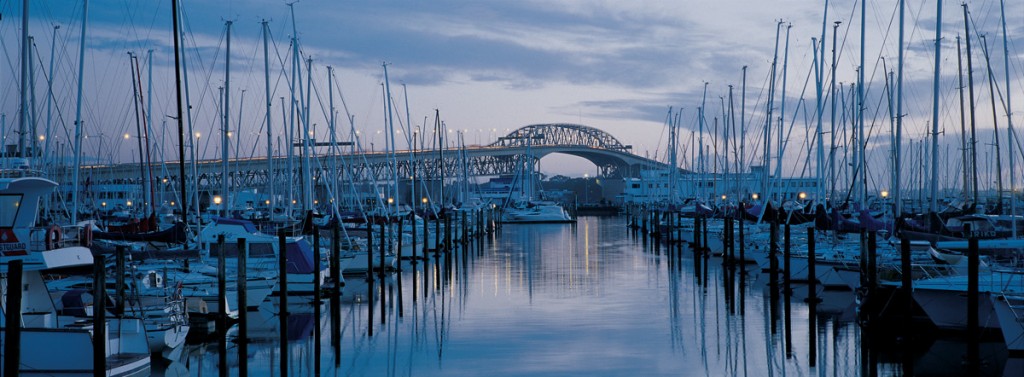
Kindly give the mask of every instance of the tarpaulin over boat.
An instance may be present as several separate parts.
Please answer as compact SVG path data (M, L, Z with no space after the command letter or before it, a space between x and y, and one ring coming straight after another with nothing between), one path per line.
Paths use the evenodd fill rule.
M315 271L319 271L319 257L315 255L310 244L303 239L286 244L287 273L304 274L311 274Z

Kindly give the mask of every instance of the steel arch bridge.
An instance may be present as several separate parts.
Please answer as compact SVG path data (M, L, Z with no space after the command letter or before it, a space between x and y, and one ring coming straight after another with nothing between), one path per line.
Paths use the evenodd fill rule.
M668 168L665 164L633 154L629 145L624 145L612 135L596 128L577 124L556 123L528 125L513 131L488 145L438 150L403 150L395 152L365 152L329 154L329 147L311 147L310 160L312 180L317 187L336 181L375 182L394 182L396 176L402 181L412 176L453 179L467 175L472 177L510 175L515 174L529 164L536 168L541 158L550 154L559 153L582 157L595 164L603 177L637 177L640 170ZM304 158L294 159L290 168L284 157L267 158L261 157L230 160L227 178L222 175L223 162L219 160L197 160L194 168L188 167L186 175L188 184L202 191L220 191L225 178L230 191L248 188L281 187L293 186L302 179ZM83 167L82 179L91 178L93 184L141 182L139 164L114 164ZM174 190L178 185L178 160L154 164L149 167L155 175L154 180L166 190ZM61 182L70 182L71 174L69 169L64 172Z

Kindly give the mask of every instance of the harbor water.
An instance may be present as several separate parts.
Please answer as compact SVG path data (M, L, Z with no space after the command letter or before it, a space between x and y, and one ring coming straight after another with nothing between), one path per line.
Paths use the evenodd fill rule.
M653 376L807 376L904 375L908 370L920 375L968 375L963 358L967 344L954 338L915 333L910 339L892 334L893 329L863 329L858 320L857 293L850 291L824 291L821 303L806 303L807 286L772 289L766 274L755 266L724 266L721 258L698 255L684 245L666 245L629 230L624 217L581 217L576 224L506 225L486 238L418 262L402 261L402 271L370 284L364 276L347 276L336 319L326 296L319 308L307 298L290 297L287 312L287 375L302 376L315 375L318 362L322 376ZM281 374L280 304L273 299L249 314L249 354L239 357L236 342L228 341L227 356L230 375L237 375L243 362L249 375L276 376ZM154 366L154 373L169 375L218 375L218 342L188 344L168 362ZM1021 359L1009 358L1001 339L981 344L981 375L1021 375ZM238 328L228 332L231 341Z

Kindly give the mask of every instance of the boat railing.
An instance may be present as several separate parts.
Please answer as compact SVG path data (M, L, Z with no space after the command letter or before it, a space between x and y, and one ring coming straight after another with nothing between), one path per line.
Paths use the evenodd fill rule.
M43 251L75 246L89 246L91 239L89 230L82 226L78 225L53 225L46 227L34 227L30 229L30 250L36 250Z

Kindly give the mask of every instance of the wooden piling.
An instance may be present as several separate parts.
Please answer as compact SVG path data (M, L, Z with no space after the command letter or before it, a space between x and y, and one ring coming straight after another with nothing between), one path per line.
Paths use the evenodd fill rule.
M739 230L738 234L739 240L739 260L741 271L745 271L746 262L745 255L745 220L741 212L738 214ZM742 211L745 205L741 202L739 211ZM741 300L743 300L743 296L741 296ZM741 281L742 284L742 278Z
M965 225L964 229L964 233L968 235L968 281L967 304L967 331L968 340L967 361L974 371L978 367L980 362L979 345L979 269L980 265L979 254L979 243L977 238L973 236L969 225Z
M410 212L409 217L410 225L412 236L410 248L411 250L411 264L415 265L417 262L416 245L418 240L417 233L417 229L415 221L416 216L414 212Z
M218 342L218 367L219 375L223 377L228 375L226 335L227 329L227 324L226 273L226 265L225 236L222 234L217 236L217 243L218 253L217 258L218 262L217 271L218 301L218 309L216 321L216 327Z
M379 258L380 266L378 272L378 278L380 282L381 290L380 302L381 316L381 323L384 324L386 319L386 314L385 310L386 302L386 298L383 293L385 285L384 277L385 279L386 261L386 250L385 248L386 240L388 240L386 227L391 223L382 224L381 228Z
M791 242L791 224L787 221L784 226L784 276L783 274L784 282L784 290L787 297L791 294ZM815 279L815 276L808 276L809 279Z
M331 297L341 294L342 273L340 269L340 248L341 244L340 233L340 221L336 221L332 227L332 234L330 274L334 283L332 288L335 294Z
M868 248L867 275L868 289L873 290L877 285L877 232L871 230L868 234Z
M701 220L700 215L696 215L693 219L693 227L694 231L693 238L693 249L696 256L701 250L701 246L700 235L701 235L700 228L700 224Z
M313 303L314 332L313 336L314 344L314 376L320 377L321 373L321 309L322 302L321 297L321 277L322 273L320 253L320 230L318 226L313 224L313 248L316 266L312 274L313 292Z
M386 268L386 245L390 240L387 233L387 226L391 224L385 223L387 224L382 224L379 242L379 265L380 265L378 274L380 279L383 280Z
M288 353L288 340L287 336L288 332L287 313L288 309L288 297L287 262L286 257L287 243L285 231L283 229L278 232L279 250L278 256L279 288L280 292L279 299L279 326L280 376L287 376L289 368L288 365L289 360Z
M426 212L423 221L423 239L422 244L423 242L422 255L425 261L428 255L429 237L428 238L429 232L429 217L426 217Z
M701 222L703 227L702 231L703 233L702 237L703 245L702 249L704 253L705 258L710 258L710 250L708 242L708 232L709 234L708 225L708 218L702 216L702 220Z
M445 218L445 239L444 243L445 247L445 251L452 251L452 223L450 213L446 213Z
M397 257L397 265L396 267L398 272L401 272L401 265L403 258L403 237L402 237L404 226L404 217L398 217L397 231L395 232Z
M106 340L107 329L105 316L106 312L105 256L101 254L94 257L94 265L93 271L94 275L93 300L93 372L93 376L106 376L107 367L106 362ZM20 314L20 296L18 302ZM20 290L13 291L20 291L16 295L21 296ZM12 345L9 339L8 346ZM14 364L14 368L17 369L17 364ZM8 293L12 293L9 288ZM20 347L20 343L16 343Z
M12 287L21 287L23 279L23 261L19 259L8 261L6 304L6 322L3 367L3 375L18 377L20 372L21 321L22 303L22 289L12 289ZM93 337L94 353L96 349L103 350L104 344L101 337ZM105 376L105 368L97 368L93 376ZM98 359L94 357L94 365L101 366L105 361L105 357ZM96 275L102 275L103 262L95 264L101 272ZM100 283L95 287L103 287Z
M820 301L817 296L816 262L815 237L816 233L815 228L808 228L807 243L808 241L808 277L809 275L808 284L808 296L805 300L805 302L816 303Z
M912 292L913 292L912 281L911 248L910 240L903 238L900 243L901 259L901 288L903 292L905 300L904 313L904 324L905 338L909 340L911 335L911 315L913 307Z
M114 312L120 317L124 317L125 307L125 295L126 291L125 280L125 256L126 246L122 245L118 245L115 249L115 305Z
M366 258L367 262L366 277L366 281L373 281L373 269L372 262L373 264L374 236L374 227L372 222L367 223L368 228L367 235L367 254Z
M244 376L248 375L247 354L248 356L247 311L248 307L247 300L247 256L248 250L246 238L238 238L237 241L238 254L237 259L237 286L238 330L238 335L236 340L238 353L239 376Z

